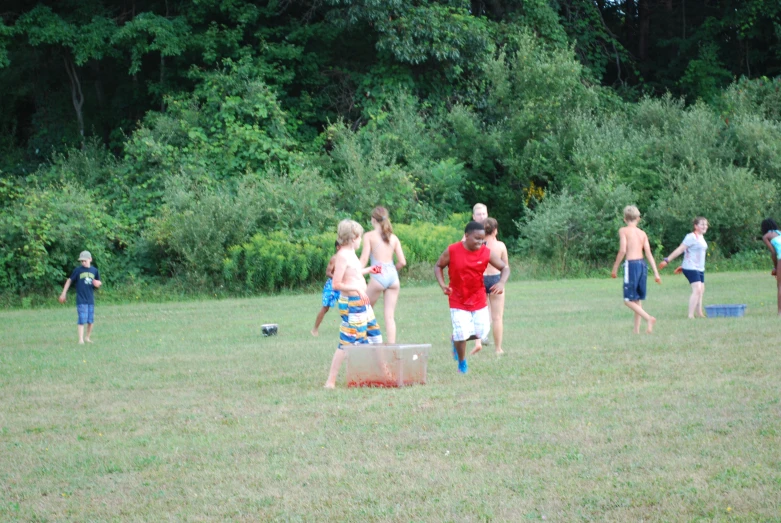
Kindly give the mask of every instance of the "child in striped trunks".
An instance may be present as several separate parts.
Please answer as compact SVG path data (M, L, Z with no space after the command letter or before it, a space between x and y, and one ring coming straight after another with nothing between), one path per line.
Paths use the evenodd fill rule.
M346 356L343 345L360 344L382 344L382 336L367 294L367 285L364 275L376 270L375 266L363 269L355 252L360 246L363 229L357 222L350 220L342 220L338 226L337 232L340 248L337 252L332 282L333 289L340 292L338 307L342 321L340 328L340 343L334 354L328 378L325 384L325 388L334 388L340 367Z

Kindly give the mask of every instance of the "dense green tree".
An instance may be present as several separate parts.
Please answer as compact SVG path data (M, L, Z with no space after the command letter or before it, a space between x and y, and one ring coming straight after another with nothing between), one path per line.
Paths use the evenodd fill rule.
M605 255L611 241L604 224L614 227L622 204L631 199L651 216L649 231L656 247L673 242L702 201L712 218L712 237L726 256L756 247L749 234L759 213L777 211L781 168L781 86L781 3L767 0L187 0L5 0L0 16L0 286L22 293L59 280L73 249L87 244L116 277L185 277L200 287L230 276L230 264L258 263L246 275L279 269L258 253L265 246L294 253L299 245L324 245L337 219L347 215L365 221L372 206L385 204L396 222L461 220L471 204L482 200L523 252L565 264L594 262Z

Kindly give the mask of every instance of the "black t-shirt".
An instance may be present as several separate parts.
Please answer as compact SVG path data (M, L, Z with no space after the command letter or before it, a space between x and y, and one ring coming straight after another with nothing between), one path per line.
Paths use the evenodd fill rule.
M76 301L77 305L94 305L93 284L93 280L100 280L99 273L96 267L86 267L80 266L75 268L70 277L71 282L75 285L76 291Z

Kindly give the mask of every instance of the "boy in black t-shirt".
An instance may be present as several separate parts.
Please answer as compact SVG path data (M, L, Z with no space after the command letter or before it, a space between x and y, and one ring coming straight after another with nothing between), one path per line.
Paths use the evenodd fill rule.
M102 285L97 268L90 266L92 259L91 254L87 251L82 251L79 256L80 266L75 268L68 280L65 282L63 290L59 298L60 303L66 302L66 294L72 282L76 287L76 298L78 318L78 326L79 344L92 343L90 338L93 327L94 319L94 298L93 289L98 288ZM86 339L84 335L84 324L87 324Z

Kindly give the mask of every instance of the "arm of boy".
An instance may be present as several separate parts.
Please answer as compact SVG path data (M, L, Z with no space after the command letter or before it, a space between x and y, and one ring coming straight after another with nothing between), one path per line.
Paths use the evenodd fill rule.
M445 283L444 278L443 270L448 267L449 263L449 250L450 249L446 248L440 257L435 265L434 270L435 276L438 282L440 287L445 295L451 295L452 289Z
M643 248L647 259L652 268L654 275L656 283L661 284L661 278L659 274L647 236L644 239L644 243Z
M687 246L682 243L671 253L666 257L663 260L659 265L660 270L665 268L669 263L680 255L686 250Z
M67 292L71 284L71 280L72 279L68 278L65 283L62 292L57 300L61 303L65 303L66 299Z
M496 253L492 252L490 256L489 263L501 272L500 280L489 289L489 294L502 294L504 291L504 287L510 275L510 269L508 264L502 259L501 255L497 255Z
M333 278L334 269L335 265L336 255L333 255L330 259L328 264L326 270L325 274L327 278Z
M625 233L625 228L621 228L619 231L619 250L617 254L615 262L611 272L611 277L616 279L618 267L625 257L627 245L627 241Z

